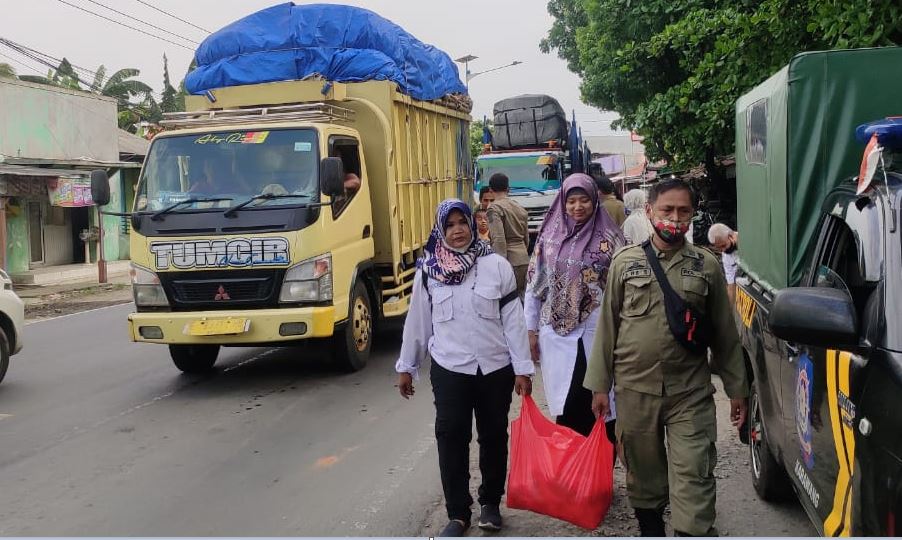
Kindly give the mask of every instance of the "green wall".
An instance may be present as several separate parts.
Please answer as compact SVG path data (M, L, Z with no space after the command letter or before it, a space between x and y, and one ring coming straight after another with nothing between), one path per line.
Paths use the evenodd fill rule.
M27 272L29 269L29 251L27 221L24 199L16 199L17 205L7 205L7 271L10 273L16 273Z

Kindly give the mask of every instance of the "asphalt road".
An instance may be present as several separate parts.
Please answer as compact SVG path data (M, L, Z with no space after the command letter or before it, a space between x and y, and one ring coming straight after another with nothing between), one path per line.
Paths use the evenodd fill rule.
M394 390L393 364L397 345L377 349L367 369L355 374L336 373L323 364L322 351L293 349L224 349L213 376L184 376L172 365L165 347L130 343L126 336L126 305L27 325L25 350L13 359L0 393L0 535L81 536L131 536L408 535L422 529L432 502L440 498L430 399L405 404ZM397 344L398 332L387 334L383 343Z
M172 365L165 347L130 343L126 336L126 316L131 304L29 324L25 329L26 351L12 358L8 375L0 386L0 536L407 536L436 532L443 521L433 426L432 399L426 380L421 382L415 399L405 403L395 392L393 366L401 336L397 330L384 333L365 371L345 375L329 369L322 350L314 347L281 349L223 349L214 375L184 376ZM732 535L806 535L814 532L797 503L766 505L755 497L748 480L747 453L725 429L720 438L718 520L722 533ZM526 536L586 534L547 517L512 513L507 533ZM614 507L600 534L636 534L630 509Z

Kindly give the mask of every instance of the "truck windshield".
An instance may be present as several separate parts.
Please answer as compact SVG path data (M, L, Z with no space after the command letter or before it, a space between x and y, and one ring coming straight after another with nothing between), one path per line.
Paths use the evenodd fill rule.
M560 188L557 157L553 155L531 155L529 156L502 156L482 157L477 160L477 177L480 186L487 185L491 176L497 173L502 173L508 176L511 189L522 188L540 190Z
M171 212L189 212L214 208L228 208L235 204L259 195L271 196L259 200L254 206L297 205L319 199L317 132L308 128L264 131L221 131L158 138L153 143L146 161L137 191L135 210L156 212L180 202L186 203L173 208Z

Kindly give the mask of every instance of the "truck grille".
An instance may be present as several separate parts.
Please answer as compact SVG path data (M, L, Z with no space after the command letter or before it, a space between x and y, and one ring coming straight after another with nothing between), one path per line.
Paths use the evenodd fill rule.
M245 307L278 307L278 294L284 270L246 271L179 273L163 273L159 275L174 310L197 309L230 309L238 306Z
M530 233L536 233L540 228L549 207L534 207L532 208L527 208L528 218L528 229Z

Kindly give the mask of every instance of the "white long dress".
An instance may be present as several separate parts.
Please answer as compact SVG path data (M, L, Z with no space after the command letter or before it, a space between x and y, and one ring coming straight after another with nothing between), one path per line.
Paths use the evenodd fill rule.
M539 331L540 365L546 398L548 402L549 412L552 416L559 416L563 414L565 402L569 391L575 367L579 340L583 340L587 362L591 353L600 312L600 307L592 311L589 316L565 336L558 335L549 324L541 324L542 301L533 294L528 286L525 296L524 307L528 331ZM610 401L610 412L605 421L616 419L613 390L609 393ZM601 301L601 292L599 287L599 304ZM589 286L598 288L596 283Z

